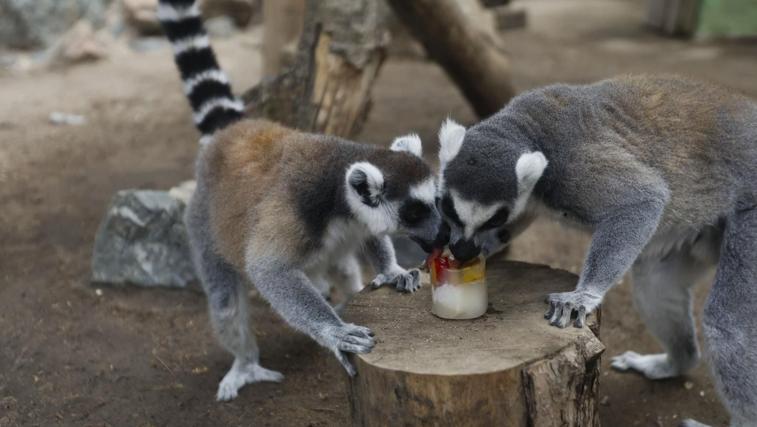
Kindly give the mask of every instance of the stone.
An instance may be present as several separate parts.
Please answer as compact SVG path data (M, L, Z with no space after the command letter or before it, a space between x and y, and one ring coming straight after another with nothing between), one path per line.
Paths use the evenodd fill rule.
M50 123L57 125L80 126L86 124L86 117L79 115L60 112L52 112L49 116Z
M192 264L186 229L182 220L187 201L193 189L193 183L186 183L179 187L168 191L142 190L123 190L116 193L96 234L92 260L92 282L116 285L134 285L146 287L158 287L187 288L198 281Z
M205 23L206 30L211 37L222 38L228 38L235 34L236 28L233 19L227 16L218 16L206 20Z
M250 24L254 17L261 14L262 7L259 0L201 0L201 8L205 17L208 18L219 16L227 16L232 19L237 27L243 28Z
M122 4L124 18L129 25L142 35L155 35L161 33L161 27L156 15L158 0L121 0Z
M39 49L47 47L53 43L57 37L69 30L75 23L82 19L91 23L94 28L100 28L105 25L105 17L109 4L114 0L0 0L0 46L15 49Z
M216 17L225 17L237 27L246 27L251 21L253 16L259 12L258 0L200 0L200 7L206 20ZM121 0L125 22L141 36L147 36L161 34L162 30L156 15L158 0ZM206 21L206 26L210 31L212 25L216 25L215 29L224 37L231 35L232 26L225 22L221 24ZM215 35L211 30L211 35ZM222 30L219 26L223 26Z
M97 32L89 21L83 19L78 22L67 32L62 36L60 40L52 49L52 56L54 61L65 64L73 64L98 60L107 56L109 52L108 48L110 40L110 36L105 32Z

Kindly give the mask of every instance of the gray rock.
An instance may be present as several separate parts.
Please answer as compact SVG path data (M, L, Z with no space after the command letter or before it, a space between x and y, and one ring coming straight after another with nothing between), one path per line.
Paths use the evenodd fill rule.
M205 20L205 26L207 31L212 37L223 38L230 38L236 31L236 27L234 21L229 16L219 16Z
M167 39L163 36L152 36L150 37L142 37L136 38L130 41L129 45L134 51L141 52L148 52L160 50L167 49L170 45Z
M81 19L89 21L96 29L105 25L106 11L109 5L114 0L0 0L0 45L8 48L29 49L43 48L52 44L56 37L64 33L75 23Z
M92 278L94 282L120 285L127 284L149 287L169 287L184 288L197 281L191 260L186 231L183 221L183 214L186 204L186 194L192 194L189 185L170 191L132 190L119 191L114 197L96 235L92 261Z

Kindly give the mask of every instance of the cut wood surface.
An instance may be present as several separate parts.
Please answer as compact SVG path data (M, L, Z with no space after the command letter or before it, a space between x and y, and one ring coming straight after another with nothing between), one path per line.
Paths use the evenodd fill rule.
M547 293L574 289L577 277L569 272L523 263L499 261L488 265L489 309L481 318L470 320L442 320L431 314L431 290L428 283L414 295L400 294L392 289L364 290L346 308L344 319L371 328L376 334L377 344L371 353L353 356L358 375L348 381L353 421L354 425L432 425L591 426L598 425L597 407L598 403L599 358L604 348L598 337L599 326L598 315L591 315L588 329L551 327L543 317L546 307L544 300Z

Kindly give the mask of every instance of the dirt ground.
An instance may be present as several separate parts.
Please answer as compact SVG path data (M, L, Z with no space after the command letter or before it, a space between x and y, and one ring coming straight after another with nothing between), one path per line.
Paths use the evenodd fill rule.
M342 372L335 360L313 342L285 326L257 297L254 301L252 315L264 366L284 372L286 379L282 384L258 384L245 388L234 402L222 404L213 401L217 384L232 360L212 339L203 295L190 291L95 288L89 284L89 262L94 232L112 194L122 188L167 188L191 176L196 136L167 47L142 54L121 48L105 61L62 70L0 76L0 362L0 425L135 425L178 426L209 425L348 425L348 415ZM529 27L503 36L513 59L516 87L523 89L558 81L585 82L625 72L677 72L712 80L757 98L757 46L753 43L694 43L661 38L642 27L643 2L612 0L531 0L520 2L529 12ZM425 141L427 151L434 151L434 136L442 119L448 115L466 123L475 121L470 109L440 69L419 57L390 58L374 90L374 107L359 140L385 145L395 135L417 130ZM714 391L706 363L682 379L652 382L631 374L610 372L607 357L603 359L601 418L605 426L670 426L690 416L722 427L728 418ZM514 245L510 257L578 271L588 237L541 221ZM629 349L644 352L659 350L632 307L629 284L624 283L609 293L603 308L602 337L609 357ZM260 76L259 27L216 43L223 66L230 72L237 90L252 86ZM47 123L52 110L86 115L88 123L78 127L58 127ZM697 288L698 312L706 293L707 285Z

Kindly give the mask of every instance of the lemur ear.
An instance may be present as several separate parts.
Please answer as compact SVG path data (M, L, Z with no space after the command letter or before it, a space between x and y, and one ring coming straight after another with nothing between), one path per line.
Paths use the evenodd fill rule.
M408 152L418 157L422 157L422 145L420 137L416 134L410 134L395 138L390 148L391 151L400 152Z
M380 170L369 162L359 162L350 166L346 175L346 180L349 191L358 198L362 203L371 207L377 207L384 192L384 177Z
M544 155L541 152L537 151L521 155L516 164L516 173L520 189L521 188L532 188L542 175L542 174L548 163L548 162Z
M466 130L463 126L448 118L442 125L439 132L439 139L440 145L439 158L441 163L445 164L452 160L458 153L462 145Z

